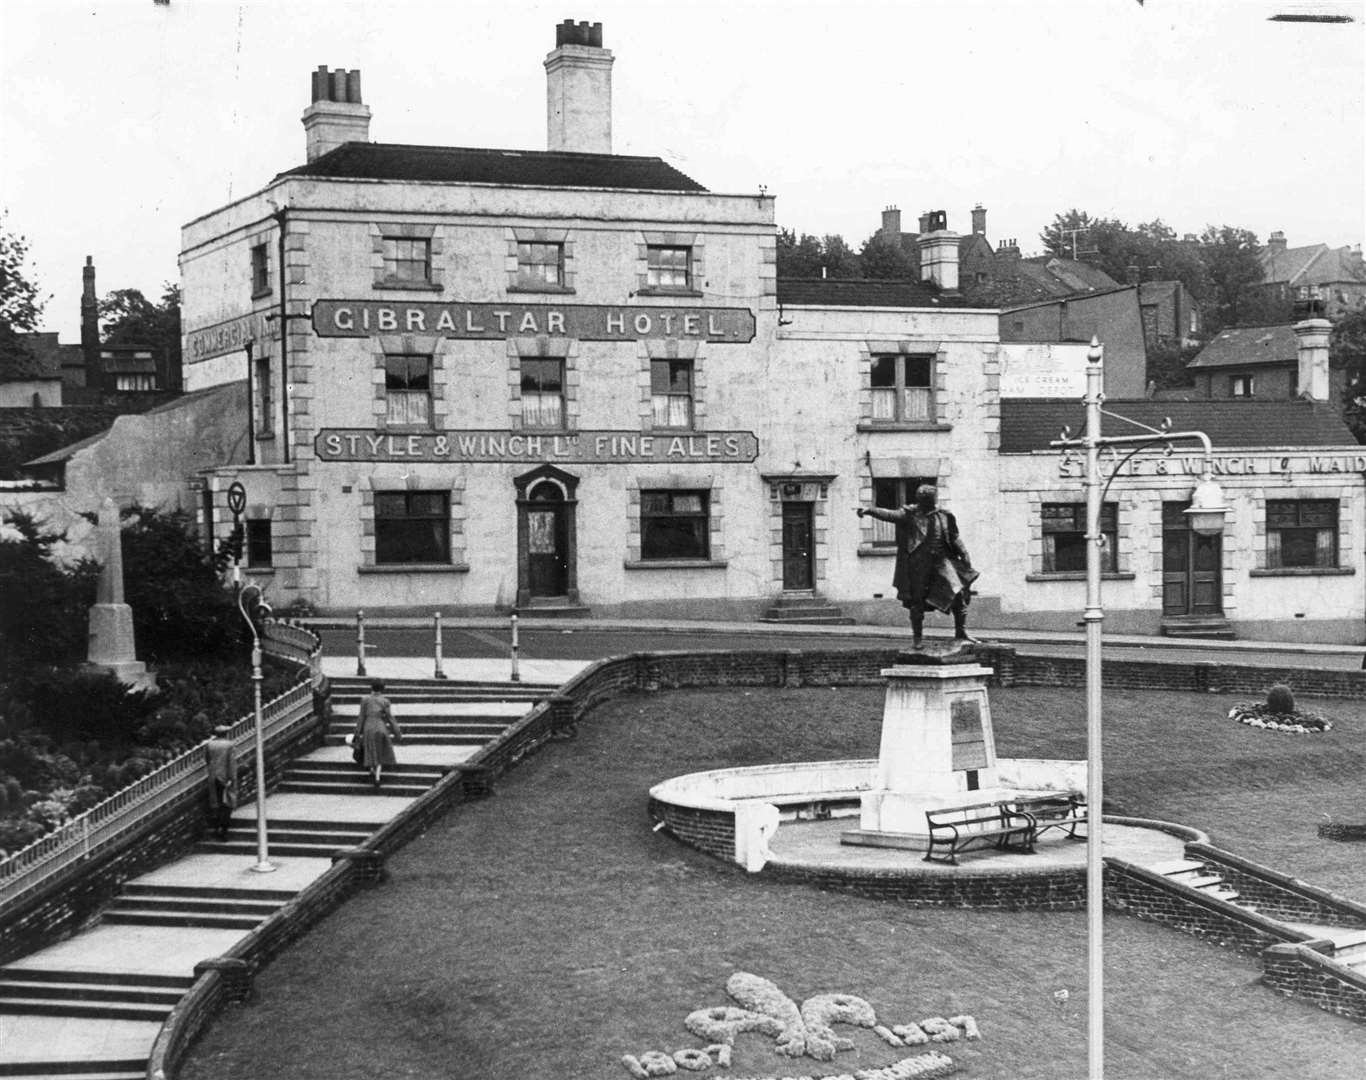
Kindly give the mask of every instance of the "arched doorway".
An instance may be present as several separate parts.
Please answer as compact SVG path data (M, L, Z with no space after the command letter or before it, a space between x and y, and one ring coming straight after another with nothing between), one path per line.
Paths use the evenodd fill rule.
M518 517L518 606L543 605L576 605L578 601L576 566L576 477L548 465L516 478Z

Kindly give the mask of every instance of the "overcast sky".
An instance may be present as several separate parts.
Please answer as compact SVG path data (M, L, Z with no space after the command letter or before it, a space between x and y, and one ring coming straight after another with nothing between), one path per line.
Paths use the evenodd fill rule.
M1027 253L1055 213L1073 206L1135 223L1161 217L1181 233L1224 222L1252 229L1262 240L1279 228L1292 244L1359 244L1364 233L1366 43L1362 0L1003 0L728 0L724 2L479 0L342 2L191 0L2 0L0 21L0 205L9 210L8 227L30 239L30 268L51 298L43 324L78 342L81 268L88 253L96 260L99 294L131 286L158 297L162 282L176 279L180 226L304 161L303 112L315 66L360 68L375 142L545 149L545 59L563 17L604 22L604 45L613 52L614 150L662 157L712 190L776 195L778 223L804 232L841 233L856 247L877 228L883 207L898 204L910 229L923 209L946 209L951 227L967 231L973 204L987 206L989 239L1017 238ZM1269 13L1310 8L1356 15L1351 26L1269 22Z

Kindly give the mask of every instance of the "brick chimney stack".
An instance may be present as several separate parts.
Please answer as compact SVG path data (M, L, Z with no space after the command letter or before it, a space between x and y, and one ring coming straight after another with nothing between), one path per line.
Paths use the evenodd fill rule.
M556 47L543 62L547 73L547 147L549 151L607 154L612 152L611 121L611 70L614 60L613 54L602 46L602 24L565 20L556 26Z
M882 211L882 223L880 233L883 240L890 244L899 245L901 238L901 211L895 205L890 205Z
M982 235L984 236L986 232L986 222L987 210L979 203L971 210L972 230L973 234Z
M306 133L306 161L311 162L347 142L368 142L371 112L361 99L361 74L359 69L349 71L342 69L331 71L324 65L313 72L311 78L312 102L303 114L302 120Z
M1275 253L1283 253L1287 248L1287 240L1283 231L1278 230L1272 232L1268 238L1267 245L1268 251Z

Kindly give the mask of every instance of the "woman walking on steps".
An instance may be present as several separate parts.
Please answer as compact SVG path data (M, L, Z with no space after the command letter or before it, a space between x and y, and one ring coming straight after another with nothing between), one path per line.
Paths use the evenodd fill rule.
M380 790L383 766L397 764L392 742L401 741L402 733L393 718L391 704L383 693L385 684L376 678L371 683L371 692L362 699L359 706L357 726L354 737L354 755L356 762L369 771L376 791Z

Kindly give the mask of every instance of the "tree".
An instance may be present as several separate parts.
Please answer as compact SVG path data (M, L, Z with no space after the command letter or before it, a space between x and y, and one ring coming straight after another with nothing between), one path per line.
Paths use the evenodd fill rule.
M105 345L150 347L164 357L169 371L179 372L181 360L181 295L179 286L166 281L160 303L152 303L137 289L114 290L99 302L98 309L103 325L103 339Z
M799 236L792 230L779 229L777 255L778 276L782 278L854 278L862 276L862 266L859 258L840 234L829 234L821 238L804 233Z
M1343 370L1344 374L1341 404L1344 419L1359 442L1366 445L1366 312L1355 312L1340 319L1332 330L1329 345L1329 369Z
M26 269L29 246L26 238L9 230L7 222L8 211L0 211L0 376L21 377L30 373L34 358L32 352L18 335L35 329L47 298Z
M1251 314L1256 306L1252 287L1261 281L1263 273L1259 257L1261 249L1256 235L1249 230L1227 225L1218 226L1208 225L1199 237L1199 250L1210 280L1209 294L1203 307L1207 332L1213 333Z
M915 279L917 275L915 266L910 256L899 243L890 243L879 234L874 233L863 245L860 254L864 276L876 279Z

